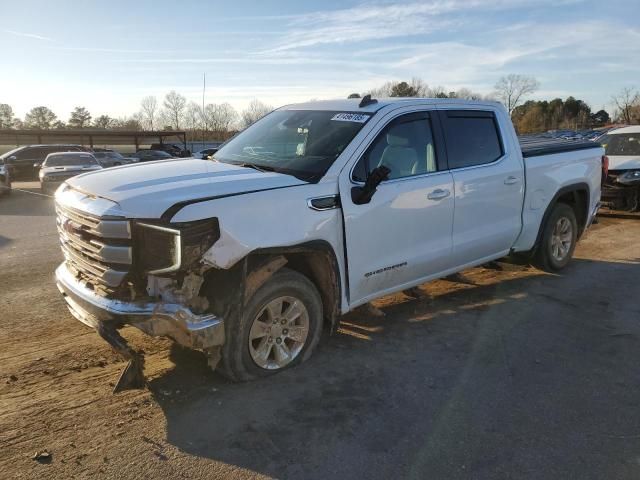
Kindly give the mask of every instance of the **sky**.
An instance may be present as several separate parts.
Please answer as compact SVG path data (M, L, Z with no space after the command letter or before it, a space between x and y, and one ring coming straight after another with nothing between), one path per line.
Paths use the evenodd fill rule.
M448 91L464 87L487 95L501 76L512 73L535 76L542 86L533 99L549 99L572 95L588 102L594 110L611 107L611 96L625 86L640 87L640 0L426 0L414 2L329 0L199 1L0 0L0 103L9 103L20 118L34 106L47 105L64 121L75 106L85 106L96 117L101 114L118 117L135 113L143 96L154 95L161 99L169 90L176 90L195 102L202 103L203 77L206 73L205 103L228 102L241 111L254 97L274 107L313 99L342 98L353 92L363 92L390 80L420 78L430 86L445 86Z

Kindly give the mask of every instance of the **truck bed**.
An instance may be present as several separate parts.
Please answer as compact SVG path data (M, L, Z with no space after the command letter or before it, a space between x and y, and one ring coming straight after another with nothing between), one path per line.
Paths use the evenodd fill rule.
M519 136L518 138L522 152L524 158L554 154L601 147L598 143L586 140L570 140L558 138L550 138L538 136Z

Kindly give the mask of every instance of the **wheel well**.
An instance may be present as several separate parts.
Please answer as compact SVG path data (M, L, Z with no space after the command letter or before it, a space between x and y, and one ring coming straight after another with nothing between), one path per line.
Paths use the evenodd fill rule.
M578 225L578 238L582 235L587 225L589 210L589 188L587 184L578 184L564 187L558 191L549 204L544 214L540 224L537 237L532 252L538 248L542 240L543 232L549 217L553 209L557 203L563 203L569 205L574 211Z
M578 237L580 237L584 231L588 220L588 192L583 189L575 189L563 193L557 198L555 203L563 203L569 205L574 211L578 224Z
M260 281L264 283L272 273L283 267L289 268L307 277L314 285L320 294L323 306L324 320L333 332L337 324L336 320L340 314L341 287L338 263L334 252L331 246L324 242L311 242L307 244L283 248L275 248L252 252L247 259L247 278L251 277L251 273L263 268L269 268L267 276L261 276ZM285 262L279 261L283 257Z

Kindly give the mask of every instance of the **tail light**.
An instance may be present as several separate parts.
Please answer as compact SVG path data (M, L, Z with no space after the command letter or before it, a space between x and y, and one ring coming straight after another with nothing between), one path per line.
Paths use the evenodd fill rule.
M602 157L602 182L604 183L608 175L609 167L609 158L605 155L603 156Z

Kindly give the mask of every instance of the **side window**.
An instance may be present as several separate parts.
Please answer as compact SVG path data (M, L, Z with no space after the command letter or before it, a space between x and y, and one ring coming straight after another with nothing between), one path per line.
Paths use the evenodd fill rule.
M381 132L359 161L353 171L353 180L365 182L368 172L379 166L384 165L390 169L389 180L414 176L437 171L437 165L435 145L430 120L426 114L409 114L394 120Z
M492 112L474 111L446 111L441 115L446 142L449 168L453 169L492 163L501 157L504 153L502 142L495 117Z
M33 150L35 149L31 148L26 148L14 154L17 160L21 160L30 159L32 158Z

